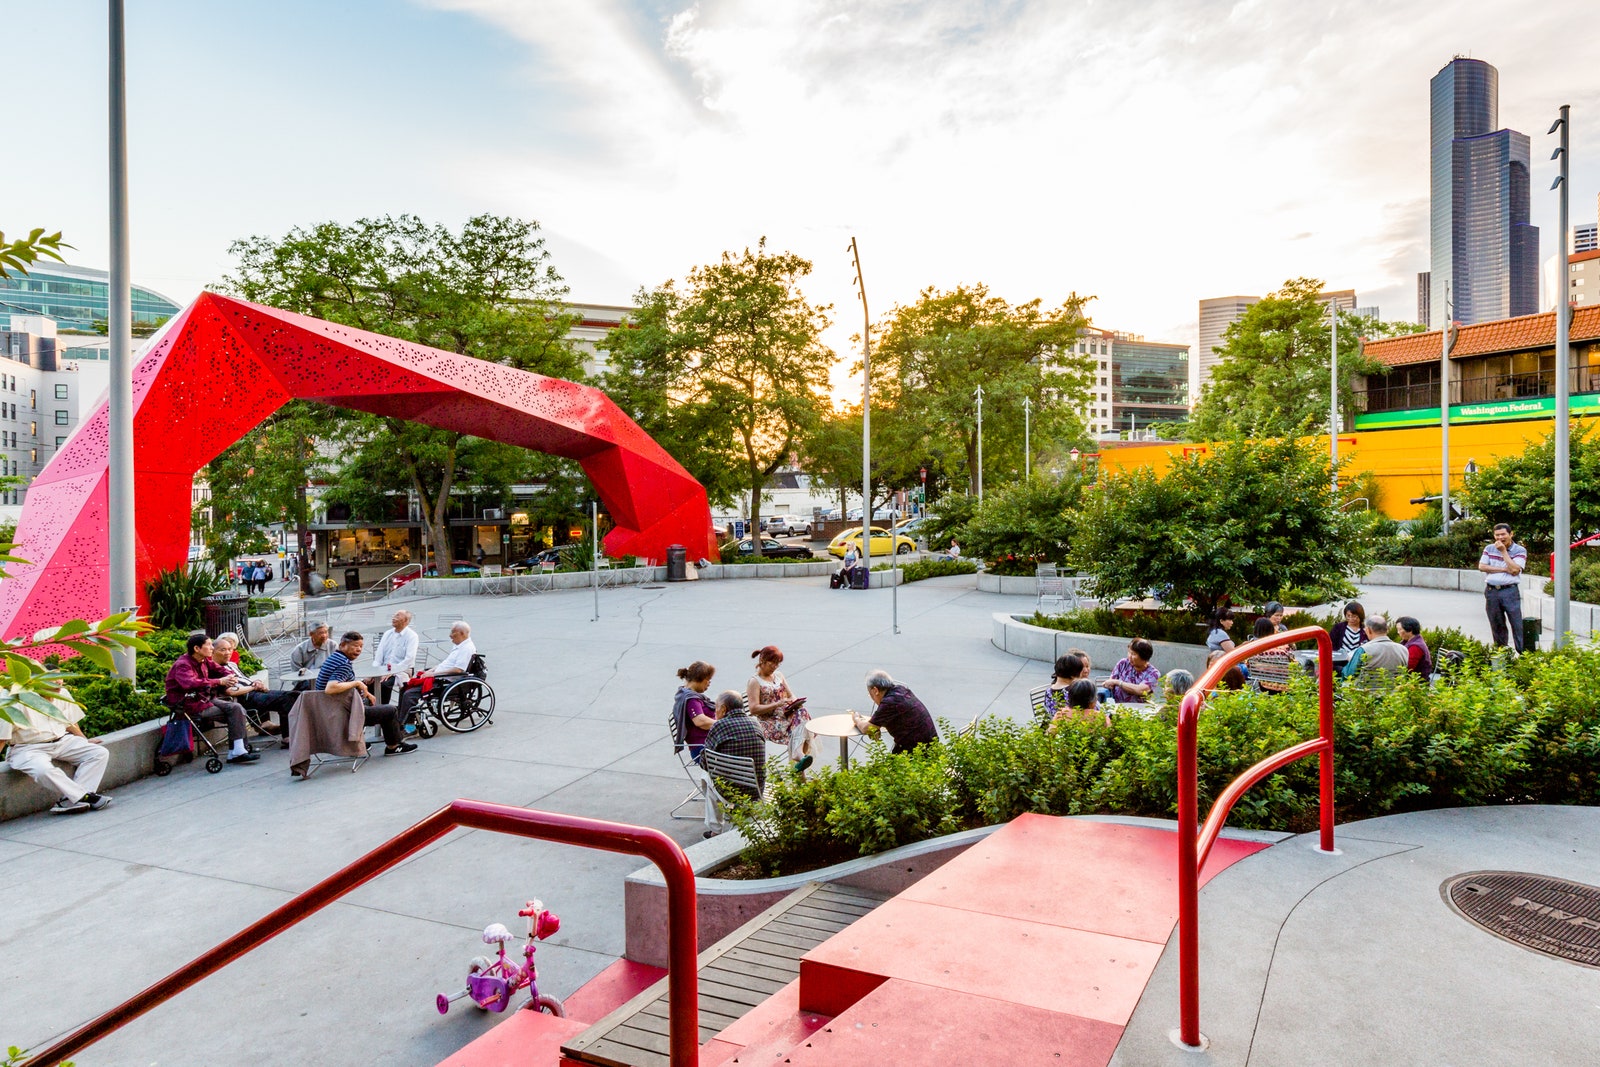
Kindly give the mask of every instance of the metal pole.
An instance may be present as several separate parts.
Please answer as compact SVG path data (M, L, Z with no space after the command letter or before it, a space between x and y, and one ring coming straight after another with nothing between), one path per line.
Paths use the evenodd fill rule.
M856 271L856 279L862 304L864 320L863 337L863 443L862 492L863 501L862 530L862 558L870 579L871 561L871 524L870 419L870 319L856 240L852 236L850 247ZM893 540L891 531L890 553L893 554Z
M126 136L124 0L109 0L109 191L110 247L107 330L109 335L108 472L109 614L129 609L138 603L135 569L135 507L134 490L131 319ZM130 648L119 648L113 653L120 676L135 679L135 651Z
M601 550L598 531L598 500L591 500L592 546L592 585L594 601L594 613L591 621L597 621L599 617L598 572L598 559Z
M1450 292L1450 282L1446 281L1443 289L1444 305L1441 327L1440 381L1441 389L1441 492L1442 534L1448 534L1451 525L1450 506L1450 452L1449 448L1450 412L1450 369L1449 362L1451 325Z
M1330 306L1332 327L1331 332L1331 356L1330 444L1332 467L1332 480L1335 506L1337 506L1338 480L1338 436L1340 428L1339 401L1337 303L1335 300Z
M1569 328L1570 308L1568 294L1570 268L1568 263L1569 157L1570 106L1562 105L1552 132L1559 128L1559 146L1555 153L1561 166L1553 187L1558 189L1558 253L1559 275L1556 306L1556 354L1554 492L1554 632L1551 647L1560 648L1566 643L1570 622L1570 430L1569 423L1570 373Z
M976 390L977 436L977 485L980 504L983 500L983 447L982 424L983 391L980 383Z
M1023 402L1025 421L1025 480L1031 478L1031 398L1025 397Z

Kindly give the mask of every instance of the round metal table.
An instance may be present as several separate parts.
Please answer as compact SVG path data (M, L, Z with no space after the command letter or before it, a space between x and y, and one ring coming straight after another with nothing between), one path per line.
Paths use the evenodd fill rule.
M841 768L849 767L848 747L850 739L862 736L855 726L853 717L849 712L812 718L807 725L812 735L838 738Z

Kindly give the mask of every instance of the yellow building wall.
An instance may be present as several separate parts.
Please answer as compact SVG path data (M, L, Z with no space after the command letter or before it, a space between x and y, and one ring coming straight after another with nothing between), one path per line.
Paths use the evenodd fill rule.
M1440 493L1441 431L1436 427L1362 431L1339 435L1339 451L1345 479L1372 470L1380 484L1380 496L1373 506L1395 520L1417 516L1423 506L1410 503L1411 499ZM1450 435L1452 493L1461 488L1463 471L1469 460L1481 467L1501 457L1519 454L1550 435L1554 422L1548 419L1452 425ZM1159 475L1169 469L1173 458L1213 447L1205 444L1165 443L1107 448L1098 459L1103 469L1117 471L1150 468ZM1587 428L1599 420L1573 418L1574 427ZM1311 438L1327 450L1327 437Z

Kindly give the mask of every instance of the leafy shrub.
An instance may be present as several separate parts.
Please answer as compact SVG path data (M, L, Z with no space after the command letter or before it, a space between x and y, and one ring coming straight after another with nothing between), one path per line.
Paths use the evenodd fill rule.
M1124 615L1111 609L1098 607L1079 609L1056 615L1035 614L1025 620L1029 624L1057 630L1130 638L1141 637L1151 640L1203 645L1205 641L1204 625L1191 613L1172 611L1144 612L1134 615Z
M975 562L967 559L951 560L925 559L899 567L902 584L938 577L976 573L978 568ZM876 571L886 571L891 569L892 565L882 564L872 568Z
M1003 822L1028 811L1060 815L1103 813L1171 817L1176 813L1176 711L1170 706L1151 718L1123 711L1104 718L1063 720L1051 730L986 718L974 734L955 734L943 723L944 742L908 756L884 756L838 771L824 770L805 781L780 773L769 800L736 808L733 820L752 842L742 858L768 872L811 868L962 828ZM1571 646L1556 653L1527 653L1504 671L1470 659L1452 685L1431 687L1415 675L1403 675L1391 686L1374 690L1340 685L1335 721L1337 816L1348 821L1428 808L1509 803L1600 804L1600 650ZM1238 775L1264 757L1317 734L1318 702L1314 680L1295 674L1285 695L1220 691L1209 698L1197 730L1199 786L1202 810ZM1235 827L1302 831L1314 828L1318 807L1317 761L1303 759L1256 785L1234 808L1229 821Z
M1031 559L1020 559L1010 556L1006 556L986 562L987 571L998 576L1031 577L1037 573L1037 562Z
M278 598L270 597L254 597L249 600L248 613L249 617L259 617L269 615L281 610L282 604Z
M1569 583L1570 596L1574 600L1592 604L1600 603L1600 559L1583 556L1574 551L1571 563ZM1554 595L1554 582L1551 580L1544 583L1544 592L1548 595Z
M225 574L207 563L196 563L183 568L162 571L145 586L149 601L151 622L159 629L195 630L203 625L203 601L207 596L228 589L230 584Z

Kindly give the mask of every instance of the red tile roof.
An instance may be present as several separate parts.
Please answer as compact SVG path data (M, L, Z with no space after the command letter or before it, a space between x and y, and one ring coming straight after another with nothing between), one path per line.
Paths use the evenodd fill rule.
M1574 253L1569 255L1569 264L1579 262L1600 258L1600 249Z
M1555 316L1553 312L1493 321L1460 327L1451 358L1455 360L1555 346ZM1401 366L1438 360L1441 348L1440 331L1436 331L1371 341L1365 344L1363 353L1390 366ZM1570 342L1600 340L1600 305L1575 309L1570 328Z

